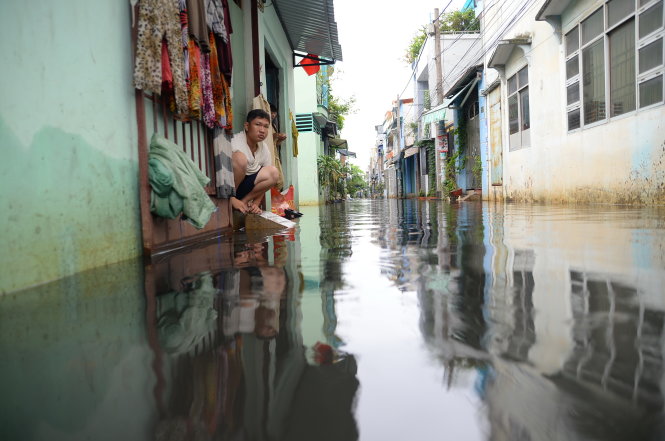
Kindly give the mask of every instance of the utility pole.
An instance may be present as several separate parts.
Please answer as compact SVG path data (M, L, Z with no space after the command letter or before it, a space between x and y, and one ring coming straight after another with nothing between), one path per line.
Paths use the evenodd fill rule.
M434 24L435 52L434 60L436 69L436 86L437 106L442 104L444 99L443 82L443 56L441 48L441 42L439 16L439 9L435 7L434 12L435 19ZM440 137L438 120L434 132L435 165L436 181L436 191L441 194L443 178L442 174L442 154L440 151L441 146L439 144Z
M434 23L435 53L434 62L435 60L436 74L436 83L437 105L443 104L443 75L442 71L443 59L442 55L440 34L439 13L439 9L435 7L434 11L435 19Z
M397 158L401 157L402 145L401 127L400 114L400 97L398 93L396 100L396 120L397 142ZM404 164L400 161L396 162L399 164L399 169L396 169L396 196L401 198L402 192L402 182L401 175L403 172L403 168Z

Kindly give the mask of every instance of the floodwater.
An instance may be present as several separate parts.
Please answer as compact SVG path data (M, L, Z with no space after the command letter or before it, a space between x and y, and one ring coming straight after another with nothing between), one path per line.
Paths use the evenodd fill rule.
M207 440L260 441L595 440L665 440L665 213L664 209L593 206L581 208L470 203L451 205L437 201L401 200L357 200L324 207L304 207L297 231L266 237L251 234L213 240L188 250L158 257L147 267L139 259L83 273L34 289L0 296L0 440Z

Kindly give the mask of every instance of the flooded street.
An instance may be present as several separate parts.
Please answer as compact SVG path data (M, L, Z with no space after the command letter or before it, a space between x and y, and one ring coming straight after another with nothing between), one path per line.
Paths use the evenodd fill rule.
M0 296L0 440L204 440L265 441L326 440L344 441L511 440L665 440L665 213L664 209L593 206L578 208L529 205L448 204L436 200L354 200L325 207L304 207L295 233L268 237L250 234L212 240L192 249L158 257L147 267L139 260L108 266L29 290Z

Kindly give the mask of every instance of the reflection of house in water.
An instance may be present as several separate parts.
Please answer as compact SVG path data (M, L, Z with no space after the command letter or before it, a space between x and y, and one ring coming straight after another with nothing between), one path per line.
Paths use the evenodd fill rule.
M556 211L528 219L523 216L512 217L500 207L490 211L486 225L491 248L485 264L488 284L486 311L488 331L483 342L492 359L492 378L486 382L485 394L493 440L586 440L665 439L665 422L663 418L665 374L663 351L665 344L665 306L662 291L663 274L658 255L648 261L649 247L636 244L631 230L610 221L599 223L597 212L587 216L578 210L575 222L556 222ZM643 259L636 265L635 256ZM632 248L633 252L616 252Z
M487 336L492 342L488 348L491 352L503 357L520 361L527 361L529 351L535 342L534 311L532 295L534 286L533 270L535 259L533 250L516 249L512 253L512 271L509 271L499 279L506 285L495 284L491 299L493 303L490 314L492 325Z
M572 301L574 350L563 367L563 376L568 379L603 389L641 406L662 410L664 403L665 366L664 362L665 332L665 312L647 307L641 299L637 289L606 276L585 273L580 271L570 271Z

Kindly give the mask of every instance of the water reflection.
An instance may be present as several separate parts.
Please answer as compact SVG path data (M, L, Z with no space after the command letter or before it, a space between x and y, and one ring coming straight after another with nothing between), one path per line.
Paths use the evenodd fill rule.
M442 384L449 395L459 390L474 391L473 409L452 411L447 420L455 427L455 418L471 418L482 433L468 428L465 439L519 440L580 439L664 439L665 431L663 414L665 326L665 235L662 209L584 208L497 206L475 204L449 205L411 201L392 201L362 205L376 219L388 219L388 225L363 229L372 233L367 237L357 233L353 240L382 248L378 260L382 276L391 282L380 299L368 300L358 295L357 302L381 311L393 295L402 295L400 309L404 312L404 298L413 293L418 303L418 325L428 350L441 366ZM349 347L372 358L373 348L358 341L357 335L367 328L354 322L340 332L347 336ZM359 403L360 427L373 422L365 402L375 404L364 392ZM355 221L356 214L349 208L336 223L349 224L351 233L365 220ZM413 381L419 383L427 369L417 366ZM427 438L432 430L414 427L414 431ZM349 257L349 267L362 263ZM361 384L371 381L361 373ZM392 321L399 312L388 312Z
M27 291L0 296L0 440L136 439L169 440L435 440L665 440L665 213L662 209L578 208L389 200L348 202L325 207L305 207L295 235L220 237L190 249L155 258L150 265L132 261L84 273Z
M301 280L289 258L290 243L281 235L263 243L236 243L230 267L183 276L177 289L155 294L156 332L159 342L154 348L156 377L163 379L154 393L161 414L155 428L155 438L170 440L182 439L265 440L357 439L357 429L352 413L352 405L358 385L355 358L322 341L308 348L304 345L299 326L299 294L302 287Z

